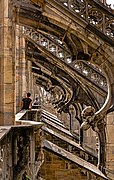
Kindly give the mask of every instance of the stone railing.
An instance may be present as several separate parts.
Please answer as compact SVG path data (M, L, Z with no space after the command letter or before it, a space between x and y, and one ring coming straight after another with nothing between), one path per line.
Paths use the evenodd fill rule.
M25 37L29 39L27 40L31 40L36 43L35 44L49 52L58 58L66 63L71 67L79 74L90 81L101 89L105 91L107 91L107 85L105 76L102 73L100 69L93 65L87 62L77 60L73 61L72 58L71 52L69 51L67 46L61 40L54 36L49 35L45 35L42 33L34 30L33 28L25 27L24 32ZM32 50L27 49L29 50L27 50L29 54L33 54L34 53L30 51Z
M88 28L92 28L90 27L92 26L96 29L101 32L113 41L114 41L114 10L111 9L110 6L104 4L97 0L64 0L57 0L57 2L61 4L66 8L72 13L76 14L77 15L88 23Z
M37 122L24 120L18 120L21 119L25 114L26 116L26 112L20 112L20 113L16 115L16 119L15 124L17 125L7 126L1 126L0 129L0 179L9 180L13 179L17 180L21 180L23 176L27 177L27 176L32 179L35 180L38 172L38 170L42 163L43 159L40 157L41 151L40 135L39 130L41 128L42 124L41 122ZM37 152L33 150L37 148Z

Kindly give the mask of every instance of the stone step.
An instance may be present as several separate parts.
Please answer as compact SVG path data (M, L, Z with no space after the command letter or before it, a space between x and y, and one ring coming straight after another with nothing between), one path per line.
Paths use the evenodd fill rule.
M73 136L71 132L70 134L70 130L69 132L68 130L64 128L59 125L52 122L51 121L44 118L42 118L41 121L44 122L47 127L67 137L68 137L68 138L73 140L76 141L76 137Z
M54 123L66 129L67 128L63 125L64 124L60 122L54 119L53 119L50 117L46 115L42 114L41 117L41 118L49 120L49 121Z
M89 162L90 162L95 165L97 165L98 160L97 156L94 155L87 151L78 144L80 143L76 143L76 142L72 140L67 137L64 136L59 133L58 133L51 129L47 127L43 126L42 125L42 129L45 133L45 136L43 136L47 139L45 140L48 140L62 148L68 151L69 151L74 154L79 155L77 156L81 157Z
M42 114L46 116L51 118L52 119L62 124L64 123L59 119L58 118L56 115L52 114L49 112L43 109L42 112Z

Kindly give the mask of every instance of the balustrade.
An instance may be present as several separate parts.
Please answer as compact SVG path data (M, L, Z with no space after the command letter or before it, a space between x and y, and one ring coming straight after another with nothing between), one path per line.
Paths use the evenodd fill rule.
M83 19L87 22L92 25L99 30L104 34L113 40L114 40L114 12L109 5L105 5L99 1L94 0L90 1L92 0L56 0L60 3L66 8L75 14L77 14Z
M65 62L70 66L74 68L75 70L76 71L82 75L87 78L92 82L104 90L107 91L107 85L106 80L103 74L102 75L101 69L92 64L88 62L84 62L83 60L78 60L72 61L72 57L71 53L68 49L67 45L60 41L57 37L49 35L45 36L39 32L34 30L34 29L27 27L25 27L24 34L26 38L29 38L29 40L33 40L35 43L51 53L61 60ZM29 52L29 49L28 50Z

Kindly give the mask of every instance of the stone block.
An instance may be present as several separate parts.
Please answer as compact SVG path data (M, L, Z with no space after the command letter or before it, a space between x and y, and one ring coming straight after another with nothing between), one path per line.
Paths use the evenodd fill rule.
M114 125L113 124L111 125L107 125L106 134L107 138L107 142L110 143L112 143L113 145L114 141Z
M114 123L114 113L113 112L108 115L107 116L107 125L110 125Z

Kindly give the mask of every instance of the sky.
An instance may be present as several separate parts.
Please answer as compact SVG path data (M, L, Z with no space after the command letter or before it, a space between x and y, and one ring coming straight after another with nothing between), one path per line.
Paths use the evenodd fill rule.
M107 4L111 4L111 8L113 8L114 10L114 0L107 0Z

